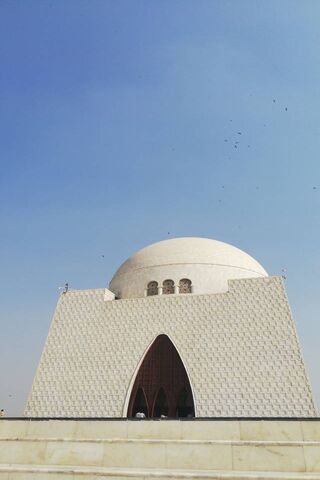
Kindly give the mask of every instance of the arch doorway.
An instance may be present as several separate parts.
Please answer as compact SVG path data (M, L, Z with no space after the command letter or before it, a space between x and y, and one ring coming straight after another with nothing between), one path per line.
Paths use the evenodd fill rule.
M149 349L140 367L133 386L129 402L128 411L128 417L133 417L139 412L143 412L146 416L155 418L163 416L174 417L194 417L194 403L190 384L187 373L178 352L168 336L162 334L157 337Z
M132 416L134 416L139 412L144 413L148 418L149 414L149 413L147 401L143 388L139 388L136 393L134 401L132 407Z

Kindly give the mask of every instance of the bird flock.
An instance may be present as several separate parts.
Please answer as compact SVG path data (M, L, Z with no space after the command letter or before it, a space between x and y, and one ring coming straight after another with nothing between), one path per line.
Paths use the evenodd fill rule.
M247 149L251 149L251 143L247 142L245 132L241 129L234 129L232 135L224 138L224 143L230 145L231 150L229 150L229 154L228 159L231 159L231 155L232 151L238 151L243 147ZM286 279L286 269L281 269L282 278ZM272 98L272 103L274 104L279 103L276 98ZM284 112L288 112L288 106L282 106ZM221 190L225 191L226 186L221 184ZM223 203L222 198L218 198L218 203L221 204ZM312 188L313 191L317 190L318 188L315 184ZM256 185L254 190L260 190L260 186ZM233 119L229 119L229 123L234 123ZM267 124L263 122L263 127L266 128ZM172 145L171 150L175 152L175 149ZM172 234L168 230L167 235L169 236ZM237 228L241 229L241 225L238 225ZM105 257L102 253L101 258ZM252 96L252 94L249 95Z
M240 146L242 144L240 141L240 136L242 136L243 132L241 131L235 131L236 137L232 139L230 138L224 138L224 142L226 143L230 143L232 145L233 149L237 150ZM248 143L246 143L246 148L251 148L251 145ZM286 105L284 108L285 113L286 112L288 112L288 108ZM277 101L274 97L272 101L274 105ZM263 127L266 128L267 126L266 122L265 124L264 122ZM234 119L230 119L229 122L232 123Z

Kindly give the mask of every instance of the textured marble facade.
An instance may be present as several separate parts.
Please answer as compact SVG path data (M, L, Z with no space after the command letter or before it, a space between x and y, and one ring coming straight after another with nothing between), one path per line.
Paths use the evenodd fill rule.
M287 298L281 276L248 279L230 280L228 292L213 294L168 295L105 301L105 289L71 291L61 294L25 412L26 416L117 417L125 416L130 391L137 369L150 345L159 334L167 334L176 347L186 368L193 392L197 417L316 417L316 411Z

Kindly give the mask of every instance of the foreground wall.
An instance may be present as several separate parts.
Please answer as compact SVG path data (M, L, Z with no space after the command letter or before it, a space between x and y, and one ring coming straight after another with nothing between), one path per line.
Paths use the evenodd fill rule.
M281 277L230 280L228 293L204 295L171 295L132 299L105 301L104 290L71 291L61 295L25 412L26 416L126 417L128 401L138 366L150 345L159 334L167 334L175 345L185 365L193 391L196 417L271 417L316 416L316 411Z
M115 478L126 479L134 477L141 479L161 477L166 478L256 479L320 479L320 420L231 420L166 420L162 421L106 420L0 420L0 479L64 479Z

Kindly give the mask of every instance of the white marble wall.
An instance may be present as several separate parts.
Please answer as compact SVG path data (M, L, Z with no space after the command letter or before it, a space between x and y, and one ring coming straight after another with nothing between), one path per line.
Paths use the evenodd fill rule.
M281 277L260 278L235 280L229 281L229 291L225 293L205 295L170 295L155 297L105 301L105 290L70 291L61 295L25 412L26 416L117 417L126 416L126 408L137 367L148 348L158 334L167 334L175 345L187 370L194 395L196 417L270 417L315 416L316 412L293 321Z

